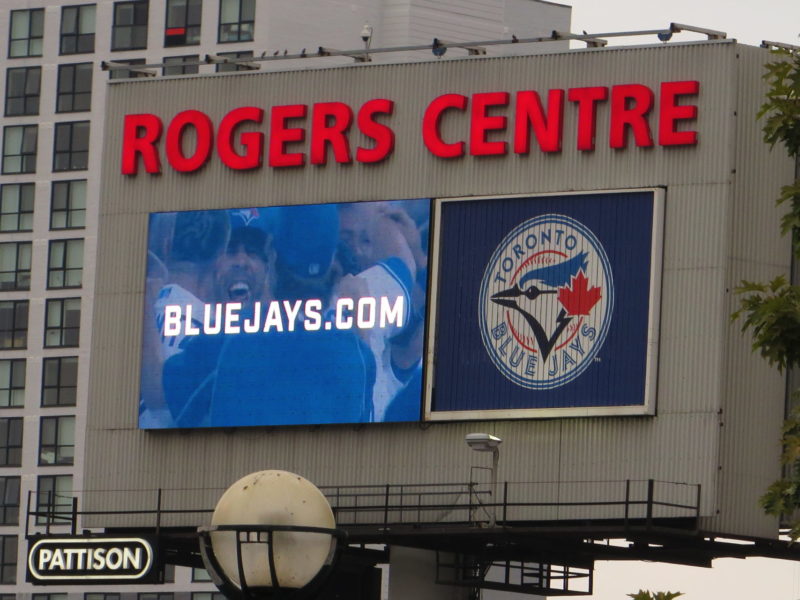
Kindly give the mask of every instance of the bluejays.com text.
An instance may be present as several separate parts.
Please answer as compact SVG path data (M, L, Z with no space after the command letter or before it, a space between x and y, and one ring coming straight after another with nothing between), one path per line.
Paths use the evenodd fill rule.
M256 302L246 315L242 313L243 305L235 302L205 304L201 314L193 314L195 308L191 305L165 305L163 319L163 333L164 337L226 334L281 332L294 330L301 327L307 331L365 329L393 327L403 328L405 315L405 304L403 295L396 297L393 302L387 297L338 298L330 310L324 311L322 299L272 301L268 303Z

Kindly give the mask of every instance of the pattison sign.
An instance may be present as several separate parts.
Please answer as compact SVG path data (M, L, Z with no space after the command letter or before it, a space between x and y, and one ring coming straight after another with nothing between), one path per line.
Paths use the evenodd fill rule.
M592 152L599 143L615 149L624 149L631 143L637 147L696 145L697 133L693 128L698 115L696 100L700 90L699 81L666 81L655 87L637 83L562 89L482 92L470 95L447 93L430 100L415 123L395 123L396 103L388 98L371 99L356 107L342 102L282 105L269 107L247 106L232 108L217 122L201 110L186 109L166 119L152 113L128 114L124 116L121 167L122 174L136 175L141 165L148 174L162 173L164 158L172 171L190 173L198 170L213 159L232 170L261 169L265 160L270 168L289 168L336 163L376 163L388 159L395 150L395 127L417 127L426 150L435 158L452 159L467 156L527 155L533 152L558 153L566 141L582 152ZM575 139L564 140L564 116L575 120ZM595 140L600 119L607 121L608 138Z
M75 584L121 582L139 583L153 581L157 578L157 572L154 545L149 539L138 537L116 537L94 536L90 537L43 537L32 542L28 556L28 580L34 583L45 584Z

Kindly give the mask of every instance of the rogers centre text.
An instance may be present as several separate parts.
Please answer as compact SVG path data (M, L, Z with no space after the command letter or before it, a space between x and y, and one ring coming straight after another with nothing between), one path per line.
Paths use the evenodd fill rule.
M430 101L421 115L421 138L429 154L444 159L466 156L523 155L530 153L534 141L543 153L560 152L564 141L564 120L567 113L575 118L575 149L585 152L595 150L598 121L608 122L607 146L617 149L626 148L631 140L636 147L696 145L697 133L690 124L697 119L698 109L691 99L699 95L699 81L664 81L655 89L639 83L557 89L541 93L534 90L485 92L469 95L446 93ZM121 167L122 174L137 175L141 163L148 174L161 173L163 157L174 172L196 172L215 156L231 170L261 169L266 154L268 166L278 168L326 164L331 157L335 163L375 163L387 159L395 149L395 135L391 122L396 109L394 100L377 97L355 108L343 102L279 105L268 109L248 105L230 110L216 123L204 112L192 109L179 112L166 121L156 114L145 113L124 115ZM453 119L459 132L444 135L443 124ZM268 133L262 130L266 120Z

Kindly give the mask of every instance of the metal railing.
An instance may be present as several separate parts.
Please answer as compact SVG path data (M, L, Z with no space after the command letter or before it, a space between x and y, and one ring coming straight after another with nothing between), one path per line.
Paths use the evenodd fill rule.
M384 527L405 525L420 526L443 524L486 524L493 514L498 524L509 525L538 522L601 521L614 520L628 526L634 523L649 526L662 519L692 519L695 525L700 517L701 485L651 480L552 482L506 482L501 485L497 498L492 498L491 485L482 483L396 484L340 486L319 486L332 506L338 527ZM96 496L116 493L84 491L65 498L50 492L38 497L32 492L28 494L26 536L34 529L48 533L55 527L61 532L65 527L75 534L80 522L90 518L94 527L110 526L111 521L126 526L160 529L164 526L195 526L208 524L211 506L192 508L165 501L167 495L198 498L211 496L216 490L158 490L118 493L130 500L129 508L110 510L80 510L80 506L125 505L120 498L107 498L100 502ZM225 491L218 489L217 498ZM108 524L101 524L105 516Z

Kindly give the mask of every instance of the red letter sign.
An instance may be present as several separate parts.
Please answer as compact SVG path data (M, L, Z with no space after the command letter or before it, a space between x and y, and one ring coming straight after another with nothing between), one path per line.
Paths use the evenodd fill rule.
M546 116L542 107L539 95L536 91L521 91L517 93L516 100L515 134L514 139L514 152L518 154L527 154L530 149L530 131L532 127L540 148L544 152L560 152L563 133L563 120L564 90L558 89L551 89L548 94L548 112Z
M678 131L676 121L685 120L692 120L696 118L698 110L696 105L677 105L678 96L689 95L697 95L699 91L699 81L680 81L678 82L662 82L661 87L659 127L659 142L661 146L678 145L693 145L697 143L697 132L692 130Z
M393 129L374 120L374 116L380 114L392 115L395 102L387 99L374 99L365 103L359 111L357 118L358 127L361 133L376 141L373 149L358 147L356 151L356 160L363 163L371 163L378 162L384 159L393 151L395 139Z
M181 172L193 172L200 168L208 159L211 152L213 137L213 124L208 116L198 110L187 110L179 113L172 120L167 130L166 141L166 152L168 161L175 170ZM196 146L193 154L187 157L183 154L182 141L184 132L188 126L194 126L196 133Z
M652 108L654 97L653 92L646 86L638 84L612 86L611 115L609 140L611 148L625 148L627 144L626 128L630 127L633 132L636 146L645 147L654 146L647 118L648 114Z
M329 144L333 151L335 162L340 163L351 163L351 157L347 133L353 121L353 113L349 106L340 102L315 103L312 110L312 130L310 154L310 162L314 164L323 165L327 163L326 148Z
M491 92L473 94L472 101L470 138L470 154L475 156L490 155L501 155L507 153L507 143L503 141L495 141L491 142L487 140L487 132L505 130L507 119L502 115L489 116L489 107L499 106L504 107L508 105L510 95L506 92Z
M464 155L464 142L446 143L441 139L440 124L442 113L448 109L465 110L468 102L467 97L459 94L445 94L433 100L426 109L423 119L423 141L430 152L436 156L444 158L452 158Z
M568 96L569 101L578 103L577 149L583 151L589 151L594 150L595 146L596 120L596 110L597 102L607 100L608 89L604 87L586 87L584 88L573 88L569 89Z
M264 136L262 132L252 131L243 133L240 138L240 142L245 149L244 155L235 151L233 138L236 127L244 122L249 121L259 124L263 121L263 109L255 107L242 107L230 111L222 120L219 125L217 143L217 151L223 163L232 169L241 170L260 168L262 164Z
M134 114L125 116L123 132L122 153L122 162L121 169L123 174L134 175L138 172L137 156L141 155L147 173L160 173L161 169L159 156L155 144L160 138L163 127L161 120L157 116L150 114Z
M287 127L287 120L295 118L302 118L306 116L307 109L306 105L298 104L292 105L276 106L272 108L270 124L269 165L275 167L302 166L305 160L304 153L286 153L286 144L293 142L300 142L304 140L305 132L304 128L291 128Z

